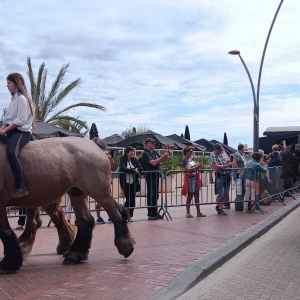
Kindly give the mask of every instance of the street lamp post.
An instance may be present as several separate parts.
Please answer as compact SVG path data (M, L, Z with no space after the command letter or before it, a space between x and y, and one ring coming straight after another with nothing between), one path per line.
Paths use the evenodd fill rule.
M255 91L252 79L248 69L238 50L233 50L227 53L233 55L238 55L246 71L249 78L252 90L253 96L254 105L253 116L254 121L253 132L253 151L256 152L259 150L259 102L260 84L263 65L265 55L269 39L276 19L279 11L284 0L281 0L271 24L265 44L262 56L259 73L258 80L257 88L257 92L255 95Z

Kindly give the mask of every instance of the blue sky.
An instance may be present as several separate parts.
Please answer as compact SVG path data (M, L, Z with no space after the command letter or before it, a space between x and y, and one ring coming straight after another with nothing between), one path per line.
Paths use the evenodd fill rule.
M237 0L159 1L153 0L135 1L66 1L50 0L46 2L34 0L12 2L4 0L0 2L0 98L0 110L9 105L10 97L6 87L6 76L13 72L20 72L28 82L26 72L26 59L29 54L36 74L41 63L45 61L49 76L49 87L63 64L70 63L70 71L67 76L67 83L79 77L83 79L82 87L70 94L63 104L68 105L81 101L96 103L107 107L106 113L88 108L72 110L72 115L87 120L89 126L94 122L98 126L99 135L103 138L114 133L120 133L130 124L137 127L145 124L153 130L164 135L184 133L185 125L189 125L192 141L202 138L222 140L225 131L228 136L229 144L235 148L239 142L252 146L253 99L248 77L238 57L226 54L231 50L239 50L249 69L256 87L260 62L265 40L279 0ZM295 0L285 0L278 16L268 45L261 82L260 107L260 137L268 126L299 126L300 104L300 42L297 29L300 25L300 2Z

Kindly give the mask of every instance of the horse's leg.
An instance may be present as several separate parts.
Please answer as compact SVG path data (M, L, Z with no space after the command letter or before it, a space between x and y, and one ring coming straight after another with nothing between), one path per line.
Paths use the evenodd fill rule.
M2 240L4 247L4 257L0 263L0 274L14 273L22 266L23 260L21 250L19 245L15 234L11 228L8 221L6 213L6 209L4 206L0 206L0 239Z
M27 257L30 253L32 249L35 240L37 228L38 229L42 226L42 221L40 217L40 212L39 208L32 208L30 209L26 209L26 222L25 229L21 236L18 238L18 242L21 249L23 259L26 259Z
M76 188L72 188L68 193L70 197L72 206L76 216L77 234L75 239L69 250L64 254L65 258L63 264L69 265L78 263L88 258L89 249L91 245L92 236L92 232L95 225L95 222L93 217L89 211L85 200L86 196L82 191Z
M57 254L61 255L63 254L69 249L73 242L75 238L76 233L74 232L76 231L74 227L65 219L65 213L63 210L60 206L61 199L60 199L55 202L47 206L43 207L45 211L50 217L52 221L55 225L57 229L59 237L59 242L56 249L57 253Z
M101 204L101 206L105 209L108 214L110 219L114 225L115 233L115 238L114 242L120 254L126 258L130 256L134 250L135 243L134 239L131 235L127 226L128 214L123 205L119 204L114 200L110 194L104 198L100 199L95 198L96 201Z

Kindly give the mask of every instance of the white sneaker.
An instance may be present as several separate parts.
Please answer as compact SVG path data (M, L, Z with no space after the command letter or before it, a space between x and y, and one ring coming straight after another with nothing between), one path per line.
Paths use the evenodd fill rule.
M243 213L248 213L248 209L244 208L243 211Z
M16 229L18 230L19 229L23 229L23 226L21 225L17 225Z

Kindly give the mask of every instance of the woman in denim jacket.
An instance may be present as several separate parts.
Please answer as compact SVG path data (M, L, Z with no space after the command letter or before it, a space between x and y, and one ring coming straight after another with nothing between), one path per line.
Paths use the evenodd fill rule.
M252 155L252 160L248 161L247 168L245 174L245 194L244 201L255 201L255 185L254 180L259 178L258 177L258 172L261 172L266 173L267 171L266 164L264 161L260 162L261 156L262 155L258 152L254 152ZM248 202L244 202L244 207L243 211L244 213L248 212ZM255 213L258 210L254 210Z

